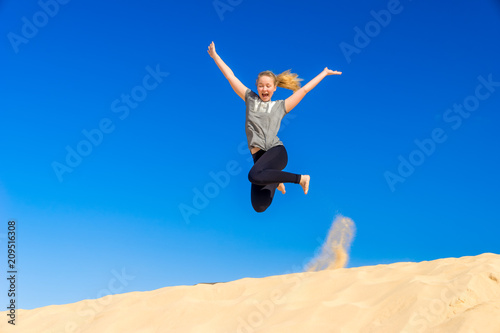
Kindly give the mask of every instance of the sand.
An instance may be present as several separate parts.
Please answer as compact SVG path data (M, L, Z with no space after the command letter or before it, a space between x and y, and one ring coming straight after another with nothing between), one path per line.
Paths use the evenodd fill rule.
M112 295L100 299L83 301L65 305L49 306L31 310L18 310L17 326L13 329L7 323L6 311L1 313L0 332L45 332L126 333L172 332L209 333L273 333L398 332L500 333L500 255L487 253L482 255L414 263L406 262L384 265L324 270L258 278L247 278L226 283L168 287L151 291Z
M338 214L331 226L326 239L322 246L319 254L317 255L306 265L305 270L309 272L330 269L336 269L346 267L349 257L348 253L356 231L354 222L349 218Z

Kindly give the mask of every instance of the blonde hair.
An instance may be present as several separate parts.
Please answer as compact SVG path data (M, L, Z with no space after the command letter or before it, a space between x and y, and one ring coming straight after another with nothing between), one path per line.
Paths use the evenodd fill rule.
M262 72L258 74L256 84L262 76L266 76L271 77L274 81L275 86L284 88L292 90L294 92L301 88L300 82L304 79L300 79L297 74L291 72L291 70L284 71L282 74L276 75L271 71L267 70Z

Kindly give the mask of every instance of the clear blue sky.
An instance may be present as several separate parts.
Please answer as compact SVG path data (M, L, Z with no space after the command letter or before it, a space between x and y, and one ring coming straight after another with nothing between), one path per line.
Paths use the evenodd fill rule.
M30 308L96 298L107 293L153 290L161 287L274 275L298 271L319 247L337 213L352 218L358 227L351 252L350 267L402 261L419 261L500 251L500 174L500 112L500 3L496 1L359 1L355 5L350 1L232 1L220 0L216 10L212 1L150 1L106 2L73 0L41 7L40 3L6 0L0 6L1 26L0 129L0 267L5 275L7 220L16 219L18 227L19 308ZM291 113L279 134L289 153L288 171L312 175L309 195L305 196L298 185L288 184L285 197L278 192L272 205L263 215L252 211L247 173L252 164L245 148L245 103L236 95L206 51L212 40L218 52L243 83L253 89L256 75L263 70L296 72L307 82L327 66L344 74L325 78ZM275 98L284 99L292 92L278 89ZM5 303L7 285L2 278L0 293ZM197 193L209 192L205 201ZM233 174L222 178L228 167ZM193 214L181 214L189 206Z

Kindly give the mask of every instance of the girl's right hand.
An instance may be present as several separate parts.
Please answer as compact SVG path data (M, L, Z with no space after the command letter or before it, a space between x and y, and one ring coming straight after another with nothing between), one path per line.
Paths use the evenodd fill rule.
M209 46L207 51L212 58L214 58L217 54L215 48L214 42L212 42Z
M330 69L327 68L329 67L325 67L324 71L328 77L328 75L340 75L343 73L339 71L334 71Z

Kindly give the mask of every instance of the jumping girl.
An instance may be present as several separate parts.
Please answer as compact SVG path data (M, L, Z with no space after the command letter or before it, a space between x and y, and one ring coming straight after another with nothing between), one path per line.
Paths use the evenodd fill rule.
M297 74L292 74L289 70L277 75L270 71L261 72L256 79L257 94L242 84L232 71L224 62L216 52L213 41L208 48L208 52L215 62L238 96L246 102L246 131L248 146L254 161L254 165L249 172L248 177L251 184L251 199L252 205L256 212L264 212L271 204L276 189L280 190L284 195L285 191L284 183L299 183L307 195L311 176L289 173L282 170L286 167L288 160L287 152L283 144L277 136L282 118L294 108L304 97L310 91L324 78L329 75L339 75L343 73L325 68L321 73L301 88L299 79ZM285 100L270 101L277 87L293 90L293 94Z

